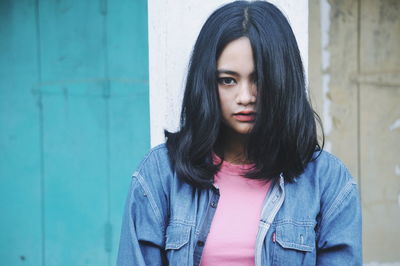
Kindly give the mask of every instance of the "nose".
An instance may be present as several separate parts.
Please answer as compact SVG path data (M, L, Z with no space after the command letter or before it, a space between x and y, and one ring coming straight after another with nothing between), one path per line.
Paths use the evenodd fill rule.
M237 104L246 106L249 105L254 104L256 100L257 89L254 83L252 82L246 81L241 84L238 89L239 89L237 94L236 99Z

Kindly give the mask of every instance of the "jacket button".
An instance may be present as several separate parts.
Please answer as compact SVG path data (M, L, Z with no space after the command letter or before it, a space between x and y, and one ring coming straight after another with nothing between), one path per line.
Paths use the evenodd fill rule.
M204 245L204 242L202 241L197 241L197 245L201 247L205 246Z
M210 207L216 208L217 204L214 200L210 205L212 206Z

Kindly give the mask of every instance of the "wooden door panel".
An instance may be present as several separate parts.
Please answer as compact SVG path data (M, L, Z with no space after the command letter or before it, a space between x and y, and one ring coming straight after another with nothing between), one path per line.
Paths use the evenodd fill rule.
M124 204L133 170L150 146L148 84L147 1L71 1L1 1L0 6L0 49L0 144L2 152L0 159L0 203L3 213L0 223L3 229L0 235L0 265L111 265L115 263Z
M400 85L396 80L395 75L400 76L400 1L376 0L360 1L360 43L359 47L360 59L360 72L358 81L360 88L360 128L361 188L361 193L363 206L364 230L364 256L366 261L384 261L391 262L400 260L400 255L398 251L400 235L400 177L396 170L400 163L400 127L392 128L393 124L400 119Z
M42 222L42 197L41 144L41 129L40 100L37 93L37 85L39 81L39 67L37 53L37 33L36 22L35 1L27 0L23 1L0 1L0 8L0 206L1 210L0 221L0 265L25 265L34 266L42 264L43 245Z

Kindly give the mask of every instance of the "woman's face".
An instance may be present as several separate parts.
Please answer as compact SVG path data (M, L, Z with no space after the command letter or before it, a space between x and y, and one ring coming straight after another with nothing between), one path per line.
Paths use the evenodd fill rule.
M257 92L255 81L255 74L252 50L250 42L247 37L243 37L229 43L224 49L217 61L218 81L218 90L222 115L224 124L234 133L243 134L247 134L253 127L256 114L255 107Z

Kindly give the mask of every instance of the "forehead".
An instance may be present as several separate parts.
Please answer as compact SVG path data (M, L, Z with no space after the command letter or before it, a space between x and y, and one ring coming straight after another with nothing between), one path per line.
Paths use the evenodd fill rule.
M229 43L223 50L217 62L217 66L218 70L229 70L237 72L243 74L248 74L254 71L253 53L249 39L246 37L242 37Z

